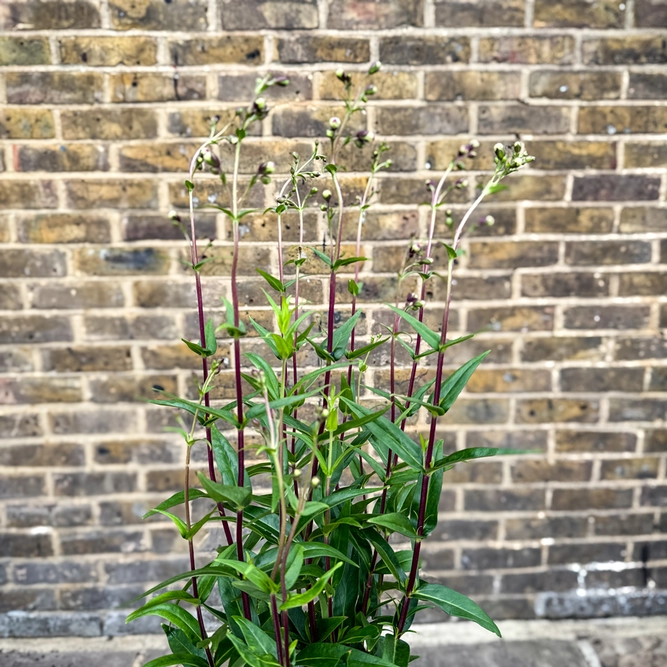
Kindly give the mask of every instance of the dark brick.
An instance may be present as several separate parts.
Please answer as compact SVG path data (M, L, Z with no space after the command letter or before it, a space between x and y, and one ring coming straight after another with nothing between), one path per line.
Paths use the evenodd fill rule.
M524 430L513 429L506 431L494 431L490 430L478 431L467 431L466 436L466 447L494 447L506 449L531 450L546 450L546 431Z
M43 352L45 370L61 372L79 372L125 370L130 370L132 366L130 347L78 347L71 347L50 349Z
M563 489L558 488L553 490L552 503L552 509L557 510L605 509L616 509L629 508L632 503L632 489L592 488Z
M646 431L645 441L645 445L644 447L646 452L667 452L667 429L652 429Z
M579 133L588 134L592 133L608 135L614 135L618 133L662 133L667 125L667 108L654 106L639 107L635 106L620 106L595 106L581 108L579 112L578 125Z
M582 399L549 398L519 399L516 406L516 418L519 423L533 423L533 424L554 422L559 423L568 422L591 423L597 422L599 418L599 402Z
M491 0L437 0L435 8L436 25L449 28L464 27L524 27L524 2L520 0L510 0L501 7Z
M5 75L7 90L7 101L11 104L45 104L49 105L72 104L93 104L103 102L103 89L104 81L101 74L88 72L39 72L23 71L9 73Z
M594 266L603 265L646 263L651 261L651 242L635 241L578 241L566 244L565 262L572 265L590 265Z
M659 461L656 457L646 458L635 458L629 459L625 458L608 460L602 461L600 475L600 479L605 480L640 479L656 479L658 474Z
M15 565L13 572L14 583L21 585L53 584L89 583L97 579L96 566L92 563L84 563L73 561L65 561L57 563L49 563L29 562Z
M480 105L478 112L479 134L520 133L551 134L560 134L568 131L570 123L569 118L569 109L562 107L540 106L520 105L516 104L499 106L485 105Z
M533 567L540 564L541 558L541 550L538 548L532 548L526 547L521 549L505 548L462 549L461 562L464 570L479 570L507 568Z
M6 10L0 18L0 25L6 30L55 30L100 28L100 13L93 3L80 0L64 3L57 0L31 0L27 2L17 2L7 3Z
M625 535L631 535L650 534L653 530L653 517L652 513L647 513L639 514L635 513L633 514L601 515L592 517L593 528L596 535L612 535L616 536Z
M55 183L52 181L41 181L37 180L23 181L11 181L5 180L0 183L0 206L6 209L17 208L21 209L54 208L57 206L57 197L55 189ZM11 253L8 249L5 253Z
M655 142L644 142L640 143L628 143L625 148L624 167L629 168L661 168L667 161L667 151L663 144Z
M551 463L544 460L524 460L512 464L512 480L518 483L527 483L546 482L589 481L591 477L592 465L591 461L572 461L562 460Z
M86 472L84 473L57 473L53 474L54 482L54 491L56 496L81 496L133 492L136 487L136 475L132 473L116 472L98 473Z
M46 534L30 535L14 533L5 533L0 536L0 557L7 558L45 558L53 555L53 550L51 540L51 536Z
M0 464L6 466L42 467L77 466L84 465L85 461L84 449L81 445L64 443L41 445L42 444L24 444L6 447L0 450ZM26 491L41 485L41 477L39 478L19 478L26 486Z
M55 610L55 598L54 591L46 588L34 589L12 590L10 589L0 590L0 613L14 611L18 608L25 612L51 610Z
M148 0L139 4L129 0L111 0L109 4L110 15L113 28L123 30L135 29L148 30L164 30L193 31L206 30L208 25L206 0L172 0L168 4L158 0Z
M7 522L10 527L19 527L24 528L40 526L51 526L62 527L83 526L91 524L93 520L92 507L88 504L80 504L72 505L62 502L56 504L44 505L32 504L8 505L6 510L7 514Z
M280 37L277 41L277 50L279 60L284 63L311 63L324 62L363 63L369 61L370 55L370 45L367 39L352 37L341 37L334 35L312 35L306 33ZM392 62L383 57L384 62Z
M165 339L171 339L178 338L178 329L172 316L167 315L139 315L122 317L84 316L84 324L86 332L86 339L95 341ZM131 369L131 364L126 360L125 364L119 359L118 364L120 370L127 370ZM127 360L131 357L127 355Z
M664 400L651 398L643 399L618 399L612 398L609 405L610 411L610 421L616 422L623 421L650 421L661 420L665 418L665 404Z
M0 484L0 499L4 500L14 498L28 498L40 496L45 492L45 481L43 475L31 475L11 476L3 474L0 478L2 484ZM13 458L12 452L7 452L2 455L3 463Z
M206 99L206 79L202 76L181 74L176 80L172 75L167 75L151 72L126 72L124 73L110 75L111 101L115 103L164 102Z
M498 533L498 521L489 521L466 519L468 520L457 520L447 519L439 522L433 533L433 540L451 541L464 540L483 541L497 539Z
M423 0L379 0L375 2L367 0L332 0L328 7L327 28L336 30L355 29L387 29L402 26L421 26L423 21ZM303 27L317 27L316 21L314 25L308 25Z
M154 387L158 386L172 394L178 394L178 388L175 376L160 375L140 376L130 376L126 377L115 375L100 379L90 379L92 400L97 403L130 402L134 402L139 398L152 399L158 397Z
M667 341L661 338L639 337L625 338L621 337L616 340L615 359L620 360L661 359L667 358Z
M643 386L644 369L640 368L563 368L560 377L561 390L565 392L590 392L627 391L641 391Z
M667 293L667 273L657 272L646 273L621 273L619 276L619 296L644 296L661 295Z
M301 29L313 29L318 27L318 9L315 0L300 0L291 3L278 0L253 0L244 6L225 3L220 3L223 30Z
M64 139L96 139L100 140L139 139L154 138L157 134L157 122L155 110L150 109L134 108L105 109L101 108L82 110L70 110L60 113Z
M472 332L488 328L494 331L550 331L553 326L553 307L518 307L471 309L468 315L468 327Z
M667 48L661 38L657 36L624 36L624 37L592 39L585 39L582 46L583 60L586 65L625 65L662 64L667 62Z
M63 555L78 555L104 553L124 553L146 551L146 546L143 531L126 531L107 528L103 530L69 533L62 534L60 538L61 547Z
M86 282L78 281L75 286L66 284L52 285L37 285L31 288L31 303L34 308L47 309L60 309L111 308L116 308L124 306L124 297L120 285L98 282Z
M425 79L425 96L427 100L453 101L457 100L513 100L520 96L520 72L504 72L490 71L486 72L474 71L453 71L451 72L427 72Z
M622 28L625 20L625 7L621 8L618 3L613 0L603 0L593 3L586 0L563 0L556 5L548 0L536 0L534 21L536 27L568 27L593 28Z
M648 326L649 312L649 306L619 305L613 306L587 306L566 308L564 315L566 328L575 329L611 329L620 330L644 328Z
M67 610L80 610L115 609L128 607L134 598L142 594L144 587L135 586L127 587L117 587L106 586L102 587L79 587L66 589L61 592L59 598L61 608Z
M574 180L572 199L576 201L611 201L634 200L657 200L659 196L660 180L654 177L639 175L622 175L606 174L593 176L577 176Z
M506 538L510 540L533 540L545 538L569 538L586 537L588 529L588 521L586 517L574 516L543 516L539 518L510 518L505 521Z
M427 106L413 107L382 107L377 109L377 128L380 133L394 135L427 134L455 134L467 131L468 121L466 110L461 107L431 104Z
M42 435L42 429L40 422L39 415L35 414L24 414L18 413L16 414L0 415L0 428L6 437L33 437Z
M130 563L108 563L103 566L108 577L108 581L110 585L137 584L144 584L148 582L158 582L180 574L188 569L189 565L188 559L179 558L163 559L149 561L138 561Z
M464 506L466 510L488 512L544 509L544 491L539 489L518 489L514 490L498 489L481 490L473 489L465 489Z
M550 208L529 207L525 211L525 228L528 233L548 233L587 234L612 233L614 218L613 209L609 208Z
M46 342L69 341L73 338L69 318L58 316L43 316L39 315L25 316L5 316L0 319L0 343L6 344L25 343L30 343L34 344Z
M667 76L663 73L631 72L628 91L628 97L631 99L651 99L660 100L664 99L667 94Z
M600 100L609 99L619 99L621 91L621 72L602 72L598 71L584 72L575 72L542 70L531 72L529 76L529 93L531 97L557 99Z
M0 276L10 278L23 277L44 278L65 276L67 270L65 253L58 250L31 250L18 248L14 249L0 250Z
M479 56L480 62L493 62L514 64L519 63L534 64L545 63L561 65L573 64L575 46L573 37L569 35L560 35L552 36L532 35L526 36L512 35L514 36L489 37L481 38L479 45Z
M169 264L169 257L160 249L145 248L128 250L116 248L101 248L91 249L81 248L75 252L75 263L80 271L89 275L107 276L120 275L128 275L148 273L165 273Z
M521 355L522 361L533 362L548 360L558 361L571 360L585 360L600 361L605 357L602 348L602 337L560 337L536 338L525 340Z
M593 562L623 561L625 554L625 543L589 543L587 544L570 544L554 545L549 547L548 564L580 563Z
M667 8L661 0L637 0L635 7L635 24L639 27L653 28L657 26L662 26L667 24Z
M454 558L454 554L453 550L440 548L436 550L422 548L420 559L422 563L422 567L431 571L436 570L447 570L454 569L455 565Z
M571 431L558 429L556 433L556 451L561 452L634 452L636 448L636 437L634 433L612 432L586 431L579 430Z
M470 47L469 38L449 38L426 36L414 37L407 35L380 38L380 60L386 64L403 64L410 65L433 64L446 64L462 62L468 62L470 57Z
M544 297L548 296L559 297L567 297L575 295L579 297L601 297L608 296L610 287L609 276L590 273L552 273L526 274L521 275L521 292L523 296L532 297Z
M545 591L565 591L577 589L577 573L569 570L547 570L549 571L515 574L504 574L501 581L501 592L513 594L533 594Z
M470 267L475 268L506 268L547 266L558 262L558 244L553 242L522 242L514 241L486 242L470 241Z
M235 63L245 65L260 65L263 61L264 41L262 35L225 35L217 37L199 37L191 39L182 39L171 41L169 45L171 57L171 61L175 64L189 66L230 63ZM225 17L231 8L224 9Z
M120 409L102 409L98 408L93 412L52 412L49 416L53 433L59 435L66 435L72 433L97 433L130 432L136 431L136 418L134 412Z
M661 486L646 486L642 489L640 502L642 506L659 507L663 507L667 506L667 485L663 485Z

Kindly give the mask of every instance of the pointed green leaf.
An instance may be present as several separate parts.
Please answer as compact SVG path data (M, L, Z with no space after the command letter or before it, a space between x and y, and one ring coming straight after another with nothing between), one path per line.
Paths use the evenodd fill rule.
M387 513L378 516L374 516L368 519L368 523L381 526L393 532L396 532L412 539L420 539L409 519L404 515L397 513Z
M258 268L256 268L257 273L262 276L271 287L275 290L281 293L285 293L285 287L281 281L277 278Z
M237 511L242 511L250 502L252 494L251 490L246 487L241 487L222 484L212 481L202 473L198 471L198 477L202 485L209 495L212 498L217 502L224 502L232 504Z
M286 601L280 605L280 610L283 611L295 607L300 607L312 601L322 593L328 581L339 567L342 567L342 563L336 563L332 568L316 581L314 585L304 593L296 594L289 594Z
M179 491L166 500L161 503L155 508L145 513L142 518L145 519L161 511L170 509L171 508L183 504L185 501L185 495L184 491ZM189 491L189 499L192 500L199 498L208 498L209 496L204 492L195 488L191 488Z
M400 317L410 324L413 328L420 336L432 349L436 350L440 344L441 337L439 333L434 332L416 318L407 312L392 305L387 304L389 308L393 311Z
M148 662L142 667L168 667L176 665L181 665L189 667L209 667L208 662L199 656L185 653L180 653L159 657Z
M475 370L491 351L486 351L466 363L449 376L443 383L441 387L439 406L446 411L450 409L466 385Z

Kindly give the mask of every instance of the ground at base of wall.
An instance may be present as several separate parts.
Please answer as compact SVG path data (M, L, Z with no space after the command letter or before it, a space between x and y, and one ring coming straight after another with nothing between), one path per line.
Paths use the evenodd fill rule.
M667 667L667 617L566 621L505 621L500 624L504 639L498 640L473 624L467 623L430 624L419 626L418 632L410 637L414 650L422 658L417 664L423 667ZM0 666L5 667L88 667L93 664L103 667L138 667L163 653L166 643L159 635L136 635L124 637L0 639Z

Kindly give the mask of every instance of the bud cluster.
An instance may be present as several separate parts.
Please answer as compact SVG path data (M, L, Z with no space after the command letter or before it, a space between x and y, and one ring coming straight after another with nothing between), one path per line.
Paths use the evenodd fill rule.
M501 170L505 175L515 172L536 159L527 153L525 146L522 142L516 141L512 147L507 147L500 143L496 143L494 147L495 158L495 162L497 166L497 170Z

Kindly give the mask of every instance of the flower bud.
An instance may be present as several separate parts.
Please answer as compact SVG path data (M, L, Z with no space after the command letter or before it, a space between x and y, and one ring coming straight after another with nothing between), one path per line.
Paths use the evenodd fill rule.
M381 70L382 64L380 60L373 62L370 67L368 73L371 75L376 73Z
M345 73L344 69L340 68L335 71L335 75L339 80L343 80L344 76L345 78Z
M365 89L365 94L368 95L375 95L377 92L377 86L376 86L372 84Z
M278 77L273 80L273 84L277 85L278 86L285 87L289 85L290 81L287 77L283 76L279 76L281 77Z
M314 187L312 187L310 191L310 194L311 196L317 194L318 190L318 188Z
M300 478L302 476L302 472L301 469L295 469L293 472L293 477L296 479Z
M433 264L433 259L429 257L427 257L422 260L422 264L426 265L430 265Z
M325 204L321 204L323 205L320 205L320 210L323 211L327 211L327 207L328 208Z
M266 101L264 98L260 97L255 100L254 105L257 109L262 110L266 107Z
M275 172L275 163L272 161L268 161L260 164L258 168L258 174L263 175L267 175L271 174Z
M319 477L313 477L311 480L310 484L312 488L316 488L320 485L321 481Z
M218 169L220 168L220 162L217 156L213 152L208 146L203 149L202 154L203 161L207 164Z
M326 189L322 192L322 197L327 201L332 197L332 193L330 190Z
M339 117L333 116L335 117L330 118L329 123L329 125L330 129L335 130L339 129L341 125L341 121Z
M421 300L416 300L413 307L417 309L419 309L424 308L425 304L425 302Z
M181 218L179 214L174 210L170 210L168 214L169 219L173 221L174 222L181 222Z
M505 149L502 143L496 143L494 146L494 151L497 160L502 161L505 159Z

